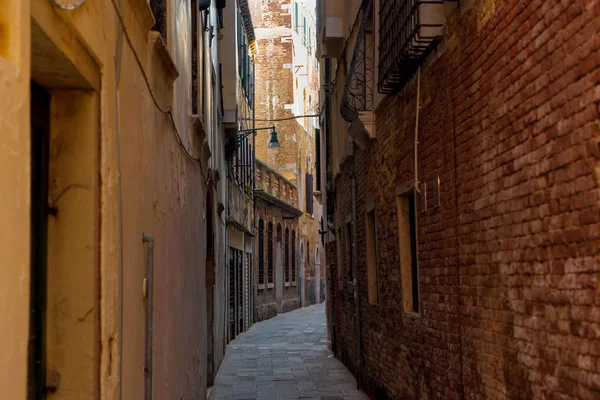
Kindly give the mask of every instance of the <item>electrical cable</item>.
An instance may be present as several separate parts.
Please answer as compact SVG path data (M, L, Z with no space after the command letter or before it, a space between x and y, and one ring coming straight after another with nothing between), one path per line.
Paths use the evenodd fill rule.
M163 108L158 102L151 87L148 77L144 69L141 61L134 47L125 25L123 17L115 1L116 0L110 0L118 17L122 30L122 32L131 50L146 85L155 107L162 113L168 115L177 140L185 155L190 159L198 163L200 168L200 172L204 180L204 183L207 187L212 180L212 175L209 170L209 176L207 177L202 167L201 159L193 156L187 149L182 140L176 125L171 108Z

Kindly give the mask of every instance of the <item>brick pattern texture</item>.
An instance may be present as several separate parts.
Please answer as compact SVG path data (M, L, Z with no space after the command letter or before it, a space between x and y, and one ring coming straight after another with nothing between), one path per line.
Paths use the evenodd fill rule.
M356 149L335 179L336 197L335 225L343 230L327 247L327 260L330 265L335 349L339 357L359 378L366 393L373 399L544 399L600 399L600 116L600 0L539 0L473 1L449 18L444 39L422 65L421 104L418 138L418 180L427 184L427 212L418 214L418 245L420 314L403 313L397 230L396 192L399 185L414 182L414 140L417 81L414 75L399 95L385 97L376 111L378 137L366 151ZM356 175L358 282L360 313L360 370L356 352L355 305L351 285L338 281L338 268L348 269L344 229L346 217L351 214L351 171ZM380 299L377 305L368 304L366 263L365 204L372 201L376 205ZM440 176L440 208L432 208L432 181ZM342 250L338 263L337 246Z

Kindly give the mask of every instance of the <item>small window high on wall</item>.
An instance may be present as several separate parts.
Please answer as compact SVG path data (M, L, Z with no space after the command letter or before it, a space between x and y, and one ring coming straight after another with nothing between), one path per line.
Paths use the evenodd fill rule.
M415 197L415 192L412 190L398 197L397 202L399 253L401 276L403 306L404 312L419 312L419 294L418 271L417 246L417 239L416 235L417 229Z

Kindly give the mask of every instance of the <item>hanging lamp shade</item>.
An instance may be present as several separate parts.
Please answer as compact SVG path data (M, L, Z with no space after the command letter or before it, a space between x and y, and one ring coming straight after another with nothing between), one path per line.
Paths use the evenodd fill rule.
M273 130L271 134L271 138L268 145L268 148L279 148L280 146L275 128L273 128Z

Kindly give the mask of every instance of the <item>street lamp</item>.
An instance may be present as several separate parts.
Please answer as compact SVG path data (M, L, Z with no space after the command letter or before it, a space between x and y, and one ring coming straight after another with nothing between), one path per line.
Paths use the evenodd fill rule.
M275 131L275 127L273 127L273 131L271 133L271 138L268 145L268 148L279 148L280 146L280 144L277 137L277 132Z
M255 133L259 130L266 130L270 129L272 130L271 134L271 138L268 145L268 148L279 148L280 144L278 140L277 133L274 125L269 127L240 130L237 130L238 134L243 134L237 136L238 140L238 145L244 139L251 134Z

